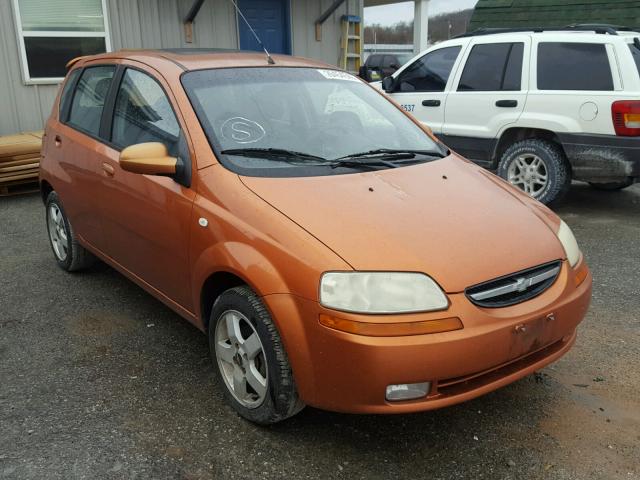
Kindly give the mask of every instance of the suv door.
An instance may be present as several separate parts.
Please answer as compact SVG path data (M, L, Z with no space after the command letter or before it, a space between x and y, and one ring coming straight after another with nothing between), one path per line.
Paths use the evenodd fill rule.
M170 155L178 157L188 165L189 178L192 166L190 154L183 128L167 94L168 88L147 73L127 66L119 74L121 78L119 85L112 93L111 99L110 147L106 147L106 153L103 167L101 204L104 229L108 244L106 253L127 270L189 311L193 312L193 303L191 295L188 250L191 212L195 194L194 190L167 176L151 176L127 172L120 167L119 158L121 150L131 145L147 142L159 142L166 145Z
M98 250L103 250L106 245L99 213L99 204L96 192L101 182L99 152L101 145L100 131L104 107L116 69L115 65L98 65L74 70L67 79L60 102L59 123L55 124L47 138L47 142L54 142L47 147L47 155L51 156L63 173L66 181L56 185L56 189L63 203L67 216L75 231L83 240Z
M529 58L530 37L526 35L506 35L500 37L499 41L482 38L474 39L464 58L464 67L460 68L446 102L444 123L441 138L449 146L465 156L482 164L487 164L491 161L496 140L500 132L508 125L516 122L524 110L528 88L528 62L522 61Z
M430 127L434 133L441 133L444 117L444 105L447 92L447 87L451 79L451 74L457 67L459 57L465 43L461 43L430 50L424 55L400 70L394 76L394 88L392 92L388 92L392 98L400 104L402 108L416 116L418 120Z

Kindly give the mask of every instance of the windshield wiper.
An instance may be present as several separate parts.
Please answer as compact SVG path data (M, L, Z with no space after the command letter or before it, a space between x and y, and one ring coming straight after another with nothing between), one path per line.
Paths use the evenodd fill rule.
M398 149L380 148L376 149L347 155L334 159L334 161L340 161L345 159L364 158L375 156L383 156L387 160L391 160L397 158L413 158L417 155L421 155L440 158L444 158L448 154L440 151L403 149Z
M279 158L288 161L293 161L297 160L308 161L329 162L329 160L325 158L307 153L277 148L243 148L241 149L232 149L222 150L220 153L228 155L232 155L261 158Z

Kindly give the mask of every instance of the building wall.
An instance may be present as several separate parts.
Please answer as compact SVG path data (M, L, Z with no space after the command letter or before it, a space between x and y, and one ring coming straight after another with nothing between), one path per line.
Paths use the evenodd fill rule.
M230 0L205 0L193 26L193 43L186 43L182 21L194 0L107 0L110 34L113 51L124 48L238 48L238 39L236 15ZM25 85L21 73L20 56L12 0L0 0L0 135L10 134L15 132L42 129L52 107L59 85ZM341 18L345 13L363 16L363 0L346 0L323 25L322 42L315 41L315 21L335 0L291 0L292 48L294 55L314 58L332 64L338 64L340 56Z

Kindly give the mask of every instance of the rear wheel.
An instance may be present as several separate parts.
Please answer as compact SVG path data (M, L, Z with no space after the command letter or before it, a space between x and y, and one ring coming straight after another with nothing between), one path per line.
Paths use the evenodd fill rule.
M60 267L69 272L81 270L90 267L95 261L95 257L80 244L70 223L67 218L64 210L56 192L52 191L48 196L46 202L46 219L48 235L55 259Z
M519 188L544 204L549 204L559 201L568 191L571 181L571 175L570 168L561 149L553 143L542 139L528 139L513 144L503 154L498 167L498 174L513 185Z
M626 188L630 186L634 183L634 179L631 177L627 177L624 181L616 182L605 182L607 183L589 182L589 184L594 188L600 190L611 191L620 190Z
M270 316L259 297L249 287L244 286L231 289L223 293L216 301L212 309L209 326L209 341L211 353L225 398L242 417L259 424L272 424L283 420L299 412L305 406L298 397L289 362L278 332Z

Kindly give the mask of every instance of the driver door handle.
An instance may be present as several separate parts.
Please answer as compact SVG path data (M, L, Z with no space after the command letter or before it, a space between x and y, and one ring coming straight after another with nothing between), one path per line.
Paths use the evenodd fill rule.
M517 107L518 103L517 100L499 100L494 104L498 107L509 108L513 108Z
M114 167L111 164L104 162L102 165L103 170L106 175L111 177L114 175L115 171Z

